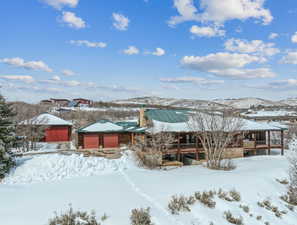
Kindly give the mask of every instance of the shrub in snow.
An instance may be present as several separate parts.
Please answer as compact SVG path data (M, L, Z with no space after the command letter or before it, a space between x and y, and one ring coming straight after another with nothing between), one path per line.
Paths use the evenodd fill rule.
M168 207L171 213L176 215L180 213L179 212L183 211L187 211L190 212L191 210L189 206L189 203L188 198L182 195L180 196L172 196L172 197L168 205Z
M143 152L139 150L137 150L136 152L135 150L136 157L140 166L145 167L151 169L153 169L161 166L162 162L162 154L159 152Z
M269 199L267 199L261 202L258 202L258 206L259 206L268 210L274 213L276 217L283 217L281 216L288 213L285 211L280 211L277 206L272 205L272 204Z
M131 225L153 225L152 221L151 220L150 212L150 208L145 209L141 208L142 209L133 209L131 213L130 220L131 221Z
M96 212L87 213L89 212L81 211L74 211L72 207L70 206L69 210L59 215L56 212L54 218L50 219L48 225L101 225L101 222L97 220L95 213ZM106 215L105 218L107 218Z
M13 118L15 115L12 110L9 104L7 104L4 98L0 95L0 179L4 177L7 172L13 167L15 163L11 155L10 149L15 141L15 137L14 136L15 130L13 124Z
M262 220L262 216L257 216L256 219L258 220Z
M250 209L249 210L249 206L245 205L241 205L238 207L242 208L245 213L249 213Z
M290 183L289 182L287 179L283 178L284 179L278 179L278 178L275 180L281 184L282 184L286 185Z
M241 217L238 218L234 217L230 211L225 211L224 214L225 219L230 223L232 224L239 225L244 225L243 220L243 218Z
M241 196L239 192L234 189L230 191L229 192L230 197L234 200L232 201L235 201L239 202L241 200Z
M229 196L228 192L226 192L221 189L219 189L218 193L218 197L223 200L225 200L231 202L234 200Z
M201 193L199 192L197 192L194 194L195 198L199 201L204 205L210 208L215 208L216 204L216 203L213 199L216 193L217 192L211 191L205 191Z

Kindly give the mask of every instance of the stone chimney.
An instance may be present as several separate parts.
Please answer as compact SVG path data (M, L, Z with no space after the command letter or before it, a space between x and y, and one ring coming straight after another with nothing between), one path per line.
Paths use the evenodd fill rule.
M147 125L146 119L145 116L145 109L143 108L142 107L139 111L139 126L142 127L146 127Z

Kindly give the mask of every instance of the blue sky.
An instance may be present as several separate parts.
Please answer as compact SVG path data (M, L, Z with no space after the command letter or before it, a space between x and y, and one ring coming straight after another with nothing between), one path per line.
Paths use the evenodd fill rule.
M297 96L297 27L294 22L297 18L297 2L290 0L279 1L269 0L130 0L123 1L115 0L11 0L1 2L0 75L1 93L11 100L24 100L32 102L51 97L61 97L65 98L84 97L96 100L107 100L149 95L167 97L206 99L246 97L261 97L271 99L279 99Z

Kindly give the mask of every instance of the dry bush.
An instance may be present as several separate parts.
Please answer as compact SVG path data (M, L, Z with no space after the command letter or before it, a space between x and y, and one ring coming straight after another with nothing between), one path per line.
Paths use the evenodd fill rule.
M280 217L278 218L283 217L281 216L288 213L285 211L280 211L277 206L272 205L272 204L269 199L265 199L267 200L263 200L262 202L258 202L258 206L259 206L268 210L274 213L276 217Z
M276 178L276 181L280 183L280 184L284 184L285 185L289 184L289 181L286 179L285 178L281 179Z
M258 220L262 220L262 215L261 217L260 215L255 218Z
M294 211L294 206L289 204L284 205L291 211Z
M244 225L243 220L243 218L241 217L238 218L234 217L230 211L225 211L224 214L226 220L230 223L237 225Z
M221 199L231 202L236 201L238 202L241 201L241 196L239 192L234 189L228 192L226 192L221 189L219 189L218 193L218 197Z
M186 197L182 195L180 196L172 196L172 197L168 205L168 207L171 213L177 215L181 212L183 211L190 212L191 210L189 206L190 205L187 197ZM192 200L189 202L192 203Z
M56 212L54 218L50 219L48 224L51 225L101 225L101 221L98 221L94 212L89 213L84 211L74 211L72 207L70 206L69 210L59 215ZM103 220L107 218L105 214L104 217L102 217Z
M194 195L196 199L202 203L204 205L210 208L215 208L216 204L216 203L213 199L216 193L212 191L205 191L201 193L200 192L196 192Z
M232 201L237 201L237 202L241 201L241 196L239 192L234 189L230 191L229 192L230 197L234 200Z
M142 209L133 209L131 213L130 220L131 221L131 225L153 225L152 221L151 220L150 212L150 208L145 209L141 208Z
M234 200L228 195L228 192L226 192L221 189L219 189L218 193L218 197L221 199L231 202Z
M238 207L242 208L245 213L249 213L250 209L249 210L249 206L245 205L241 205Z
M161 166L162 162L162 155L161 153L153 152L150 153L141 151L136 149L135 154L139 164L141 167L145 167L151 169L157 168Z

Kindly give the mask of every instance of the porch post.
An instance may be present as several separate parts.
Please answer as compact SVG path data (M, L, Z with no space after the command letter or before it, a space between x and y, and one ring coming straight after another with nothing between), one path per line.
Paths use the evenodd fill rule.
M196 148L196 152L195 156L197 161L199 160L199 156L198 147L198 138L199 137L195 136Z
M281 130L281 155L284 155L284 132L285 131Z
M178 133L178 155L177 153L178 157L178 161L182 160L181 159L181 154L180 141L180 133Z
M271 133L269 129L268 134L268 155L272 154L271 153Z

